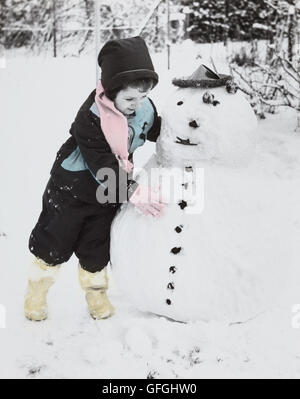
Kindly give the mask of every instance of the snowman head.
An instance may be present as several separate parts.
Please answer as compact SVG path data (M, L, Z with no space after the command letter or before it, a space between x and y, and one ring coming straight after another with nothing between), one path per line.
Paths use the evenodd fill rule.
M162 111L162 126L160 136L157 143L157 153L160 163L166 165L186 165L198 162L202 163L239 164L248 162L254 150L256 139L255 130L257 123L256 117L250 105L232 80L231 76L225 75L218 75L203 65L188 78L174 79L173 83L178 87L168 100Z

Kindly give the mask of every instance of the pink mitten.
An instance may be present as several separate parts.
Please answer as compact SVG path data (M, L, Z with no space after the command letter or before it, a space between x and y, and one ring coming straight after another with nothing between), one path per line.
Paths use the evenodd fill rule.
M128 160L120 158L121 157L116 156L117 159L120 167L121 167L128 173L130 173L131 172L133 168L133 164Z
M156 187L150 187L139 185L132 195L129 200L132 204L136 206L137 209L145 215L160 216L162 210L166 204L162 199L160 195L160 191L158 186Z

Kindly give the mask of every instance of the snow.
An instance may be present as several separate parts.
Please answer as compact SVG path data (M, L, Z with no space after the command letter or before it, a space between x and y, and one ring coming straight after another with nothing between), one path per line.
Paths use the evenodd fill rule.
M1 192L0 223L0 247L1 259L0 302L6 309L6 328L0 328L0 378L144 378L148 377L161 378L300 378L300 330L293 321L296 316L294 305L300 303L298 266L291 270L293 284L282 287L280 304L256 318L245 323L229 325L221 322L199 322L181 323L138 310L125 299L112 277L109 295L117 310L115 315L108 320L94 321L89 317L84 296L77 278L77 260L74 256L63 266L58 280L49 293L49 319L39 323L28 322L23 315L23 302L26 285L26 275L31 257L27 248L28 237L41 209L41 197L57 150L68 136L68 130L78 108L95 85L95 61L93 57L70 59L24 58L6 54L6 68L0 69L1 146L0 151ZM295 243L299 241L300 227L299 207L300 137L294 133L296 113L283 108L280 113L258 123L259 142L256 169L258 179L263 171L269 175L271 180L277 178L279 200L283 198L280 187L290 190L290 201L282 204L282 213L269 218L282 217L286 212L293 221L290 238ZM151 97L160 107L173 89L169 84L170 78L189 74L205 59L212 54L218 70L228 72L221 68L224 51L210 45L196 46L187 41L173 56L171 72L165 70L166 54L155 56L154 61L162 80ZM135 156L136 165L141 165L150 158L154 150L153 143L147 143ZM283 250L289 237L283 237ZM195 59L200 52L202 58ZM289 268L283 262L282 268ZM294 253L296 261L299 253Z

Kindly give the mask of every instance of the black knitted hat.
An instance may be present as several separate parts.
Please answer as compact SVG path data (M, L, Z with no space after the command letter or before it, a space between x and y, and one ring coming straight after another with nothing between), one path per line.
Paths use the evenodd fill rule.
M174 85L182 88L192 87L197 88L197 87L204 88L226 86L227 82L233 79L231 75L219 74L216 73L203 64L202 63L192 75L188 77L176 78L173 79L172 82Z
M158 76L154 69L150 55L145 41L141 37L137 36L131 38L111 40L106 43L100 51L98 58L98 63L102 71L101 78L101 82L105 90L109 89L111 90L121 86L125 81L128 82L138 79L145 78L152 78L155 86L158 82Z

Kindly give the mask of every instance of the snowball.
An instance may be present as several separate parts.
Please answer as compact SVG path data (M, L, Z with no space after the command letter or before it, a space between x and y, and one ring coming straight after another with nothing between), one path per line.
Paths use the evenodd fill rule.
M221 164L246 164L253 154L256 142L255 130L257 125L257 120L253 110L243 95L240 91L234 94L228 94L225 87L209 88L210 89L194 88L177 89L173 94L162 112L162 124L161 133L157 145L158 160L164 166L182 164L200 161ZM216 106L204 102L202 97L208 93L213 96L214 100L220 102ZM192 145L177 144L178 138L188 140ZM195 128L189 125L193 120L199 126Z

